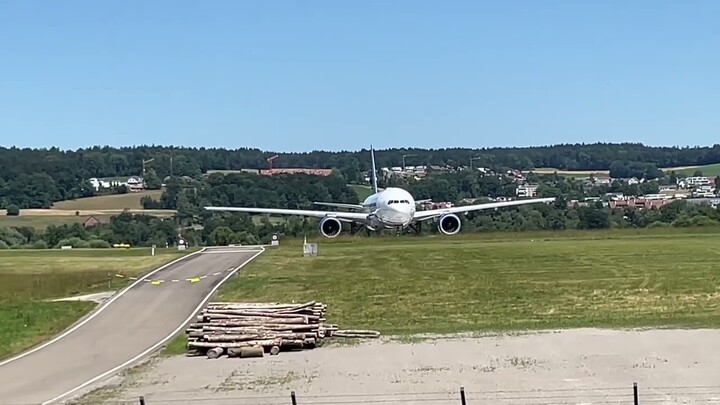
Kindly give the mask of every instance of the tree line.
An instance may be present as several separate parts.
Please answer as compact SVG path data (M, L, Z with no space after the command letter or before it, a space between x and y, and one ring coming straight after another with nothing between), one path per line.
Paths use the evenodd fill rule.
M197 179L174 176L169 179L159 199L145 198L142 203L148 208L161 208L178 210L174 218L160 218L147 215L125 213L112 217L109 223L85 229L81 224L54 226L41 230L25 227L6 228L0 231L0 248L18 248L22 247L51 248L67 245L78 247L108 247L115 243L126 243L133 246L174 245L181 237L192 245L213 245L269 243L273 234L297 237L318 237L318 219L285 216L276 221L264 216L253 217L248 214L206 211L202 208L210 205L308 209L318 209L312 202L323 201L357 203L361 200L339 172L326 177L297 174L293 175L261 176L253 174L233 173L228 175L216 174ZM639 184L629 184L616 181L608 185L588 186L579 180L551 174L543 175L533 174L531 180L540 184L538 191L540 197L549 196L558 197L554 204L538 204L475 212L462 217L464 232L514 231L658 227L720 226L720 211L708 205L679 200L655 210L611 209L597 202L576 206L567 202L588 197L604 197L606 193L620 192L625 194L656 193L660 183L669 181L669 176ZM424 180L384 179L382 185L397 185L407 188L416 198L467 204L482 202L491 197L514 197L517 184L510 176L465 172L434 173ZM437 233L436 227L432 223L423 227L423 233Z
M0 148L0 210L15 204L18 208L49 208L53 202L95 195L95 191L87 180L91 178L126 177L142 174L145 161L145 178L149 188L158 188L167 176L186 176L194 178L213 170L263 169L267 167L267 158L275 154L279 157L273 160L273 167L331 168L335 170L348 182L360 182L370 167L369 150L332 152L320 151L296 153L266 151L250 148L233 149L145 146L117 148L96 146L77 150ZM502 173L507 168L523 170L550 166L561 170L610 170L612 177L635 177L656 178L662 176L658 168L678 166L702 165L720 162L720 145L701 147L651 147L636 143L596 143L592 144L569 144L535 147L511 148L454 148L438 149L396 148L376 151L376 160L379 167L402 167L404 155L407 165L444 166L456 167L472 165L487 167ZM123 192L121 187L106 192Z

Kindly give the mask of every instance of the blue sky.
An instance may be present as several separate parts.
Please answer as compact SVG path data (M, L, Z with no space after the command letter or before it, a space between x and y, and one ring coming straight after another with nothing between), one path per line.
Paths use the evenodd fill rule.
M167 144L215 147L254 147L279 151L356 150L373 143L377 147L467 147L520 146L583 142L641 142L652 145L710 145L720 140L720 1L447 1L388 0L354 1L118 1L20 1L0 0L0 145L73 148L94 145Z

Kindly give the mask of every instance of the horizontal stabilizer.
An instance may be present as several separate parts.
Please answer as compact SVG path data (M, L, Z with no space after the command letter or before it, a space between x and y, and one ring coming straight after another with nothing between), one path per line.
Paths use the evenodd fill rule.
M334 203L325 202L314 202L314 204L318 205L335 207L339 208L354 209L363 209L363 206L359 204Z

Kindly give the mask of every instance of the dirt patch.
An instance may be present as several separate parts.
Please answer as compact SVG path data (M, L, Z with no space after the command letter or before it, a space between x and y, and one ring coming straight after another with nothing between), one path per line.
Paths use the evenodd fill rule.
M73 301L88 301L97 303L101 304L109 300L115 293L115 291L106 291L108 292L103 292L91 294L75 296L68 297L50 300L54 302Z
M133 400L144 394L147 405L170 401L174 404L216 403L251 404L290 404L290 392L295 390L299 403L412 403L437 404L460 403L459 387L464 386L468 403L590 403L619 402L632 403L633 381L638 383L641 402L672 403L686 401L690 403L720 398L720 348L720 330L637 330L629 331L578 329L566 331L478 337L426 338L370 341L352 345L334 345L314 350L248 359L209 359L180 356L159 360L140 378L116 391L119 399Z

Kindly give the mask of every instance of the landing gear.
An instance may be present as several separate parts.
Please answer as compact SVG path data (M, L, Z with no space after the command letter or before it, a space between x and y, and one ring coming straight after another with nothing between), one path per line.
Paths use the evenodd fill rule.
M416 235L420 235L421 234L422 224L421 222L416 222L418 223L407 225L409 226L405 229L410 233L412 233Z
M410 224L406 227L397 227L395 228L397 237L398 236L402 234L402 235L406 235L410 234L419 235L421 234L421 222L420 224L419 222L414 224Z
M365 227L364 225L360 225L355 223L351 223L351 233L352 235L356 235L361 229L365 229Z
M354 235L358 234L361 230L365 230L365 235L369 237L371 234L372 229L371 229L365 225L353 223L351 223L351 234Z

